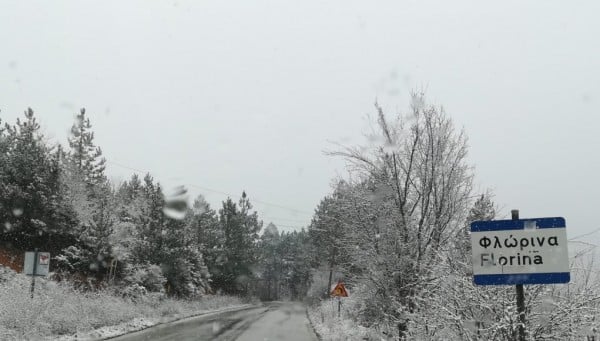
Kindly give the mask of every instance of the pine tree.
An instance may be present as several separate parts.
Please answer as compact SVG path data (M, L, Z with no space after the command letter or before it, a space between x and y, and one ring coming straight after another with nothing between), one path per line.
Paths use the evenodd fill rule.
M223 236L222 232L219 227L219 222L216 213L201 195L196 198L192 207L189 211L186 217L188 225L190 229L190 234L195 237L195 242L201 247L203 251L209 253L213 250L220 249L222 244ZM212 258L216 258L217 254Z
M496 216L496 209L490 193L486 193L481 195L475 202L469 211L464 229L460 231L457 240L457 245L460 250L458 252L464 252L466 258L470 257L471 253L470 224L475 221L484 221L493 220Z
M137 174L133 174L129 180L120 184L115 193L115 221L113 230L109 238L112 249L112 261L110 269L110 280L132 285L126 292L137 292L139 288L148 291L161 291L166 281L158 264L143 259L149 247L144 244L143 225L145 217L149 214L147 190Z
M81 175L86 185L91 186L96 186L104 184L106 178L104 173L106 160L102 156L101 148L94 145L94 134L91 130L92 127L89 118L85 117L86 112L83 107L76 117L76 121L71 130L71 135L68 140L70 149L68 156L69 160L77 173Z
M143 182L142 193L145 203L141 208L141 214L136 217L137 235L138 240L137 245L134 249L134 255L135 261L139 263L146 262L154 264L160 264L162 259L163 243L163 231L165 231L165 217L162 212L165 202L160 184L155 184L153 179L148 173L144 178Z
M164 235L163 254L163 258L161 262L161 267L167 280L167 293L173 295L181 297L189 297L203 295L210 291L209 281L210 277L202 256L201 249L195 241L195 237L188 233L189 229L186 225L186 221L167 218Z
M312 277L311 269L313 250L309 236L305 230L279 233L276 226L270 223L265 229L259 240L258 247L259 253L258 278L259 288L258 292L261 298L267 300L280 299L284 297L294 300L306 297Z
M116 196L118 204L117 213L117 218L121 221L133 223L139 221L144 212L143 208L146 204L146 199L144 194L142 182L137 174L133 174L128 182L126 181L120 185L117 191Z
M270 300L275 300L279 299L280 292L279 294L280 281L283 276L284 266L284 261L282 255L280 235L276 226L272 223L268 224L260 238L259 245L259 258L261 270L261 274L260 274L264 289L261 296L265 299Z
M250 263L256 263L257 258L257 254L256 250L259 233L262 227L262 221L259 220L257 211L251 212L253 207L246 193L244 191L239 201L240 215L242 227L242 247L245 252L244 256Z
M252 207L245 192L243 192L242 197L239 202L239 207L229 198L223 203L223 207L219 211L219 220L220 226L223 232L223 256L217 267L217 271L213 271L215 287L231 294L248 294L250 282L254 275L252 269L257 260L256 244L258 239L258 233L262 226L262 222L258 220L257 212L250 213Z
M76 209L80 221L79 234L88 247L109 252L111 247L107 243L107 238L111 234L115 219L112 213L114 209L112 204L114 195L111 190L104 173L105 169L105 160L102 156L101 148L94 145L94 135L90 121L85 115L85 109L81 109L80 113L76 117L76 121L71 128L71 135L69 139L69 150L65 155L64 167L65 171L64 181L68 188L71 196L72 204ZM102 259L106 255L94 255Z
M202 247L198 241L198 229L194 224L199 218L188 212L184 219L176 219L164 213L167 201L160 186L148 173L142 181L135 175L119 188L117 196L121 202L118 216L120 221L117 225L116 233L124 237L128 232L133 235L124 242L118 243L116 249L120 256L118 260L124 264L125 283L131 288L142 288L146 291L163 291L170 296L185 297L203 295L210 292L210 275L202 254Z
M162 266L165 256L165 246L163 232L165 232L165 218L162 212L164 205L164 198L160 184L154 183L154 179L147 173L142 181L135 173L129 181L122 184L118 189L116 195L118 203L117 216L114 232L111 237L115 258L120 266L114 271L122 275L122 284L126 286L125 291L129 295L134 294L141 290L145 292L152 291L164 292L167 281L165 274L166 269Z
M284 265L283 276L289 290L289 295L292 300L300 299L306 296L311 280L311 262L312 254L311 242L308 234L304 229L285 234L282 235L280 250L282 254L281 256Z
M467 218L467 222L470 223L474 221L484 221L493 220L496 216L496 209L489 193L487 194L482 194L480 198L474 203L471 209Z
M198 284L204 292L208 292L212 291L210 284L213 271L218 271L217 261L222 258L223 250L223 234L220 228L218 218L215 212L201 195L196 198L192 207L188 211L186 218L187 235L192 237L190 242L200 257L194 257L199 260L196 266L201 279Z
M334 279L332 274L345 260L344 240L343 236L344 232L344 203L342 199L342 193L347 186L342 181L337 187L333 194L322 199L317 208L308 229L308 233L315 252L313 256L313 263L316 267L321 264L327 266L329 273L327 292L331 287ZM324 293L328 295L328 292Z
M7 124L6 128L2 123L0 118L0 193L8 193L9 189L8 177L10 165L10 153L11 141L7 133L7 129L11 129ZM0 204L0 221L2 222L0 226L0 234L9 233L12 231L12 224L6 220L11 214L9 207L6 207Z
M57 257L59 267L70 272L77 272L81 274L92 275L99 280L103 280L108 273L114 259L113 252L113 239L111 239L117 221L114 212L115 206L112 201L113 195L108 186L104 186L96 189L96 193L102 193L89 204L90 211L88 217L81 217L81 209L76 210L79 219L74 236L78 241L63 250L61 255ZM101 188L105 193L99 192Z
M94 274L100 278L107 273L109 265L112 261L112 248L110 240L116 221L114 202L114 195L104 174L105 166L105 160L99 147L94 146L94 135L90 121L85 115L85 109L81 109L80 113L76 117L76 122L72 125L68 152L64 153L63 172L62 180L66 185L71 204L75 209L79 223L74 234L78 239L78 245L72 245L65 249L63 256L59 258L60 264L67 269L86 274Z
M66 194L60 180L61 176L60 160L61 154L60 149L56 150L46 144L32 109L30 107L25 113L24 120L18 119L15 126L6 125L2 140L2 153L3 163L0 184L0 207L2 207L0 219L5 223L5 231L2 238L20 249L27 249L35 247L41 247L56 254L57 251L74 242L70 232L71 227L75 224L75 214L64 198Z

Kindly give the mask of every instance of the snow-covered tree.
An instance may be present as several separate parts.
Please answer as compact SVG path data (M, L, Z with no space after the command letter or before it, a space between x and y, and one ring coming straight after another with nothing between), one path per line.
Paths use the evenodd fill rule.
M222 258L217 262L216 269L210 273L214 276L213 281L216 289L220 289L227 293L232 293L247 294L250 289L250 281L254 276L253 268L257 260L257 253L256 249L258 238L258 233L262 227L262 222L258 220L257 212L251 212L252 207L245 192L243 192L239 202L239 206L229 198L223 202L223 206L219 211L219 224L223 234L223 251Z
M352 292L350 315L362 326L370 328L386 338L425 340L498 340L517 341L519 324L515 300L515 291L513 286L475 286L473 281L469 225L473 220L490 220L495 218L497 211L489 193L475 196L476 200L472 202L471 187L473 172L466 159L467 147L465 134L455 130L450 119L442 109L426 105L423 96L419 94L413 97L412 113L390 121L378 105L377 129L370 137L370 146L346 147L332 154L344 156L349 163L350 178L336 187L333 194L324 199L315 214L310 232L314 237L318 231L326 232L334 225L343 232L337 239L339 249L347 254L338 266ZM538 340L568 340L582 338L597 332L598 324L596 320L600 298L594 267L581 261L580 253L573 259L572 284L547 286L531 285L526 288L526 309L528 338ZM317 254L326 252L324 238L312 238Z
M310 239L305 229L281 234L281 241L279 249L282 255L283 264L282 279L286 285L289 298L293 300L301 299L306 297L312 279L311 274L311 265L313 249L310 242Z
M277 228L273 223L269 223L260 238L258 248L259 252L260 274L260 278L262 282L263 291L261 297L268 300L278 300L280 295L279 289L284 265L284 261L281 252L281 240L279 232Z
M189 210L185 219L175 219L165 214L166 200L161 187L148 173L142 182L136 174L119 188L117 196L120 200L119 218L120 222L116 225L115 234L131 237L122 240L115 245L115 257L123 264L124 282L133 288L143 287L148 291L157 291L157 286L146 287L144 282L131 282L137 279L148 269L154 269L151 278L156 278L156 266L161 270L160 275L164 280L164 286L159 291L163 291L169 295L184 297L203 295L211 291L209 282L210 275L202 254L202 246L198 241L198 227L193 225L198 221L198 217L194 216L193 210ZM158 283L154 279L151 283Z
M268 224L260 238L258 245L258 273L259 285L258 290L260 298L268 300L277 300L284 297L295 300L306 297L311 278L311 267L313 255L308 234L305 230L280 233L274 223Z
M109 266L113 260L110 238L117 220L115 214L114 195L104 174L105 166L105 160L99 147L94 145L94 135L90 121L85 115L85 109L81 109L71 129L71 135L68 140L69 148L63 157L63 165L62 181L66 186L70 203L77 214L78 222L74 233L79 241L78 245L72 245L59 260L65 268L87 274L94 274L100 278L108 271Z
M68 159L78 174L80 174L85 184L89 186L94 186L103 185L106 180L105 173L104 175L106 161L102 154L101 148L94 144L94 135L89 118L85 116L86 112L83 107L76 117L76 121L71 128L71 134L68 140L69 148Z
M422 299L439 276L434 266L441 262L457 232L463 227L470 204L472 169L466 160L467 147L465 134L455 129L451 120L441 108L427 105L422 94L414 94L412 100L411 114L390 120L384 113L381 107L377 106L377 130L373 132L375 143L368 146L348 146L332 154L344 157L349 162L353 180L347 190L343 207L343 229L346 234L345 246L348 251L353 248L358 251L350 253L351 260L359 279L372 283L363 318L371 323L384 324L408 335L415 322L415 315L422 306Z
M343 236L345 233L343 220L344 208L343 200L340 200L341 192L345 185L345 182L340 182L333 194L322 199L317 208L308 229L309 234L315 249L313 263L327 266L329 273L328 285L322 293L327 296L334 279L332 274L336 269L346 258L343 246Z
M70 233L75 220L75 215L72 209L65 200L65 191L60 180L61 176L60 160L61 154L59 149L48 145L40 131L40 126L35 118L33 110L29 108L24 114L24 120L18 119L15 126L5 125L2 139L2 158L3 164L0 170L0 221L4 223L5 231L2 238L21 250L36 247L41 247L54 253L73 242Z
M186 217L186 224L189 230L189 234L194 237L194 243L201 253L204 261L210 274L216 273L220 270L216 263L220 264L223 258L223 253L224 235L219 223L217 213L212 209L207 201L200 195L195 200Z

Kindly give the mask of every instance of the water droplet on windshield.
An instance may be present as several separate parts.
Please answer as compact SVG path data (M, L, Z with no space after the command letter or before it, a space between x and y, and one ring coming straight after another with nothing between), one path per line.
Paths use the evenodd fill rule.
M168 217L176 220L180 220L184 219L186 213L179 210L166 207L163 208L163 213Z
M180 220L184 219L187 211L188 205L188 198L187 189L183 186L176 186L165 198L165 205L163 209L163 213L168 217L173 219Z

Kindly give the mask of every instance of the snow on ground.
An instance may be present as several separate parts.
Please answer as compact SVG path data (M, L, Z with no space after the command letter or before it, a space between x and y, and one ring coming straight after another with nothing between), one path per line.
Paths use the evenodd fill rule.
M322 301L317 305L309 306L307 311L310 322L321 340L328 341L363 340L386 340L383 336L376 333L375 331L359 325L348 316L348 309L344 304L343 300L340 315L338 318L338 304L336 299L329 299Z
M157 324L212 311L244 305L239 298L223 296L207 296L196 299L180 300L171 299L158 294L148 295L134 299L124 298L114 291L106 290L91 292L78 291L66 284L51 281L41 278L37 279L34 299L30 295L31 278L0 267L0 340L79 340L105 338Z
M155 325L161 322L151 318L145 318L136 318L130 321L119 324L120 325L102 327L95 330L57 337L49 337L48 340L66 341L83 340L93 340L109 338L144 329Z
M129 333L142 330L159 324L168 323L183 319L202 315L229 311L230 310L234 310L249 306L244 304L240 305L236 305L204 311L199 311L189 314L179 314L165 318L147 318L143 317L134 319L130 321L125 322L118 325L102 327L92 331L51 338L48 340L61 341L70 341L93 340L112 338L118 336Z

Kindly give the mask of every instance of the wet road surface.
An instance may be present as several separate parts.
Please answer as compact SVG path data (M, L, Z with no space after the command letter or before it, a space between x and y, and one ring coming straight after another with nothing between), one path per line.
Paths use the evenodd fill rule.
M298 341L314 341L318 340L309 324L304 307L301 303L293 302L273 302L258 306L254 306L246 309L206 315L185 319L171 323L157 326L141 331L110 339L116 341L192 340L271 341L283 340Z

